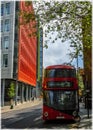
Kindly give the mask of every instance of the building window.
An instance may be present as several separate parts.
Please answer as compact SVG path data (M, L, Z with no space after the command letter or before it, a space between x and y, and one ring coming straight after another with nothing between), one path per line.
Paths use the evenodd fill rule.
M10 3L6 3L5 10L5 14L10 14Z
M40 52L44 51L43 50L43 47L41 45L40 47Z
M9 31L10 29L10 21L11 20L7 19L5 21L4 31Z
M4 4L1 4L1 16L5 15L4 14Z
M3 20L1 20L1 32L3 32Z
M6 36L4 38L4 49L8 49L9 47L9 38L10 37Z
M2 40L2 36L1 39L1 48L2 50L2 45L3 41Z
M4 54L3 57L3 65L4 67L8 67L8 54Z

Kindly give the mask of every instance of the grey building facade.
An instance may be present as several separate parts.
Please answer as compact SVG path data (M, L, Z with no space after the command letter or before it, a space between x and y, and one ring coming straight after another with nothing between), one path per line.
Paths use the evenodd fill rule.
M18 46L19 48L18 39L19 35L18 34L18 20L19 2L15 1L1 1L1 105L2 107L6 105L9 101L9 98L7 94L8 89L10 85L11 81L14 82L15 86L15 93L16 91L15 100L15 104L20 103L18 102L23 103L25 101L30 101L34 95L35 98L36 96L36 92L35 87L32 86L28 84L17 80L18 70Z
M16 7L15 2L2 1L1 4L1 102L3 107L4 105L5 94L6 88L6 84L8 85L9 82L12 78L13 80L13 72L14 56L14 46L15 30L15 5Z

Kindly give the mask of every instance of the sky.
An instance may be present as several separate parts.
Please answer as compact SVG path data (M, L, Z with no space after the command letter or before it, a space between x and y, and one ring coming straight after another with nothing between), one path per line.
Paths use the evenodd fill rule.
M60 39L54 43L48 43L48 48L46 48L48 49L44 48L43 53L43 64L44 68L50 65L54 65L65 63L63 62L69 63L71 60L70 56L68 54L71 52L69 51L73 51L73 48L70 47L70 43L71 42L67 41L63 43L60 41ZM78 67L83 68L83 61L79 56L78 59ZM72 63L72 65L74 65L77 69L77 59L74 59Z

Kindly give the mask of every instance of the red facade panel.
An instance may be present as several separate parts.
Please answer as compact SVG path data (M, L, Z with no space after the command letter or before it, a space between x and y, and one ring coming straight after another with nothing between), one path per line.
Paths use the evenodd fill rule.
M36 86L36 63L37 59L36 61L37 43L37 38L35 37L29 37L29 35L33 30L30 29L28 25L28 24L24 25L20 25L19 32L19 55L18 59L19 57L18 64L18 80L29 84L33 86ZM25 5L25 2L24 1L20 1L20 10L32 11L34 9L31 6L27 8ZM20 21L21 23L22 19L20 16ZM32 22L31 24L33 24Z

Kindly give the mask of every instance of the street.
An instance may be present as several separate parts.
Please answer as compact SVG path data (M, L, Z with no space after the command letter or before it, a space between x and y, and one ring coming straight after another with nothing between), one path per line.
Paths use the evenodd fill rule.
M64 129L62 128L66 129L77 128L81 128L79 129L84 128L91 129L92 127L91 118L89 119L83 120L82 119L80 123L76 123L73 121L58 120L54 121L44 122L42 118L42 104L40 104L38 105L30 107L32 108L28 107L30 108L25 108L21 110L17 110L9 112L3 113L1 115L1 128L4 129L29 129L33 128L40 129Z

